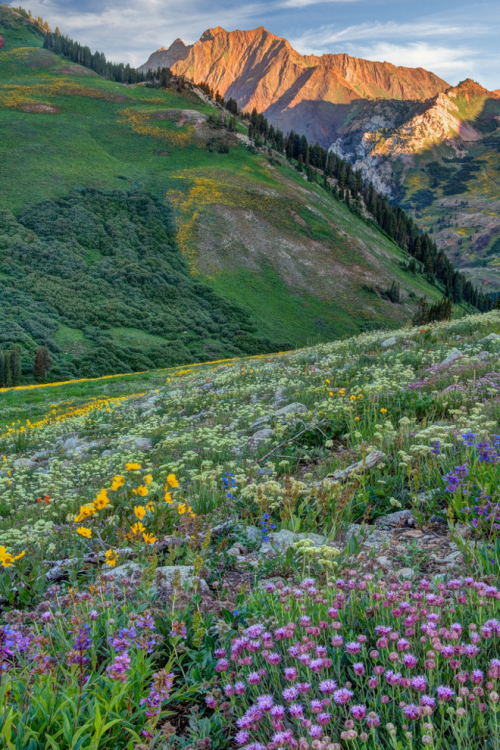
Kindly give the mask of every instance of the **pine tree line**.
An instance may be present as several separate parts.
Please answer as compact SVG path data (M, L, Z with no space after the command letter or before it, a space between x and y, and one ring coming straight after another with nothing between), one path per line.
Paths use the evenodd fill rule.
M15 346L11 351L4 351L0 349L0 387L9 387L19 385L21 378L21 357L19 347Z
M372 182L365 182L360 170L354 170L351 163L317 144L309 144L307 138L292 131L285 136L282 131L269 124L266 117L254 109L247 117L249 121L249 135L257 146L267 146L281 154L285 154L290 162L295 161L299 171L305 172L309 180L318 182L318 174L323 174L322 186L363 217L363 205L379 227L404 250L411 256L407 269L414 273L420 268L429 281L440 282L446 297L456 304L466 302L482 312L492 310L493 300L475 288L465 275L456 269L443 251L439 249L428 233L422 232L413 218L398 206L392 205L386 196L377 191Z
M90 48L82 45L67 36L63 36L58 27L53 34L50 30L46 31L43 47L72 61L92 70L101 76L118 82L130 84L142 82L146 80L145 74L127 64L119 63L112 63L106 59L105 54L97 51L93 54Z

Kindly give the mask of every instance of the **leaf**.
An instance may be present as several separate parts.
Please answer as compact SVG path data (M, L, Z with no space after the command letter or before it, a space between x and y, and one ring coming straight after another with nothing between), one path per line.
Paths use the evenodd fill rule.
M94 712L95 710L94 725L95 731L98 733L102 723L102 718L98 703L99 702L95 701L95 705Z

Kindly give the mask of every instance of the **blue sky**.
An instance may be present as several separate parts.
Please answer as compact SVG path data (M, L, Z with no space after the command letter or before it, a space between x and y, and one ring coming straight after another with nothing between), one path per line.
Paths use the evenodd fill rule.
M433 71L452 84L470 76L489 89L500 89L500 0L489 0L476 4L467 0L331 0L322 3L311 0L222 0L214 3L203 0L26 0L24 6L81 42L105 52L110 59L138 65L145 62L150 53L180 37L187 43L195 42L208 27L221 26L228 30L253 28L263 25L272 33L286 37L300 53L346 52L354 56L413 67L421 66ZM20 0L9 4L17 6Z

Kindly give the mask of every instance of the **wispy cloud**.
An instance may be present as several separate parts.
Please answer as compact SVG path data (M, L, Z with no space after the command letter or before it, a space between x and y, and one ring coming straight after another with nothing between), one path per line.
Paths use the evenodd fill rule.
M281 8L301 8L312 5L327 4L325 3L331 4L335 3L340 4L362 2L362 0L282 0L282 2L278 2L274 7Z
M444 22L423 20L412 23L398 23L393 21L357 24L342 28L332 25L325 25L317 29L311 29L290 40L298 51L302 52L321 51L332 51L331 47L342 43L353 42L395 39L399 41L403 39L419 40L431 37L468 37L487 34L491 32L491 26L479 24L453 25Z

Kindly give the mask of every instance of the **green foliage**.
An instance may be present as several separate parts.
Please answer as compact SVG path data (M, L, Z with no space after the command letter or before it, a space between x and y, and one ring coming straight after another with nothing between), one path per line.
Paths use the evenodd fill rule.
M0 213L1 281L0 313L5 322L1 336L3 345L20 345L31 363L39 347L47 347L45 358L39 365L35 377L46 378L51 357L54 361L51 377L58 380L63 376L96 376L122 371L145 370L193 360L198 361L286 348L286 344L255 336L255 328L246 313L191 276L176 243L172 211L167 205L144 193L119 191L109 192L84 189L73 191L68 197L40 203L20 213L17 221L7 210ZM83 334L83 343L77 340L74 347L61 347L57 342L57 332L61 324ZM132 340L119 340L111 333L115 326L142 331L153 340L145 344ZM18 384L20 377L19 349L15 348L11 357L12 382Z

